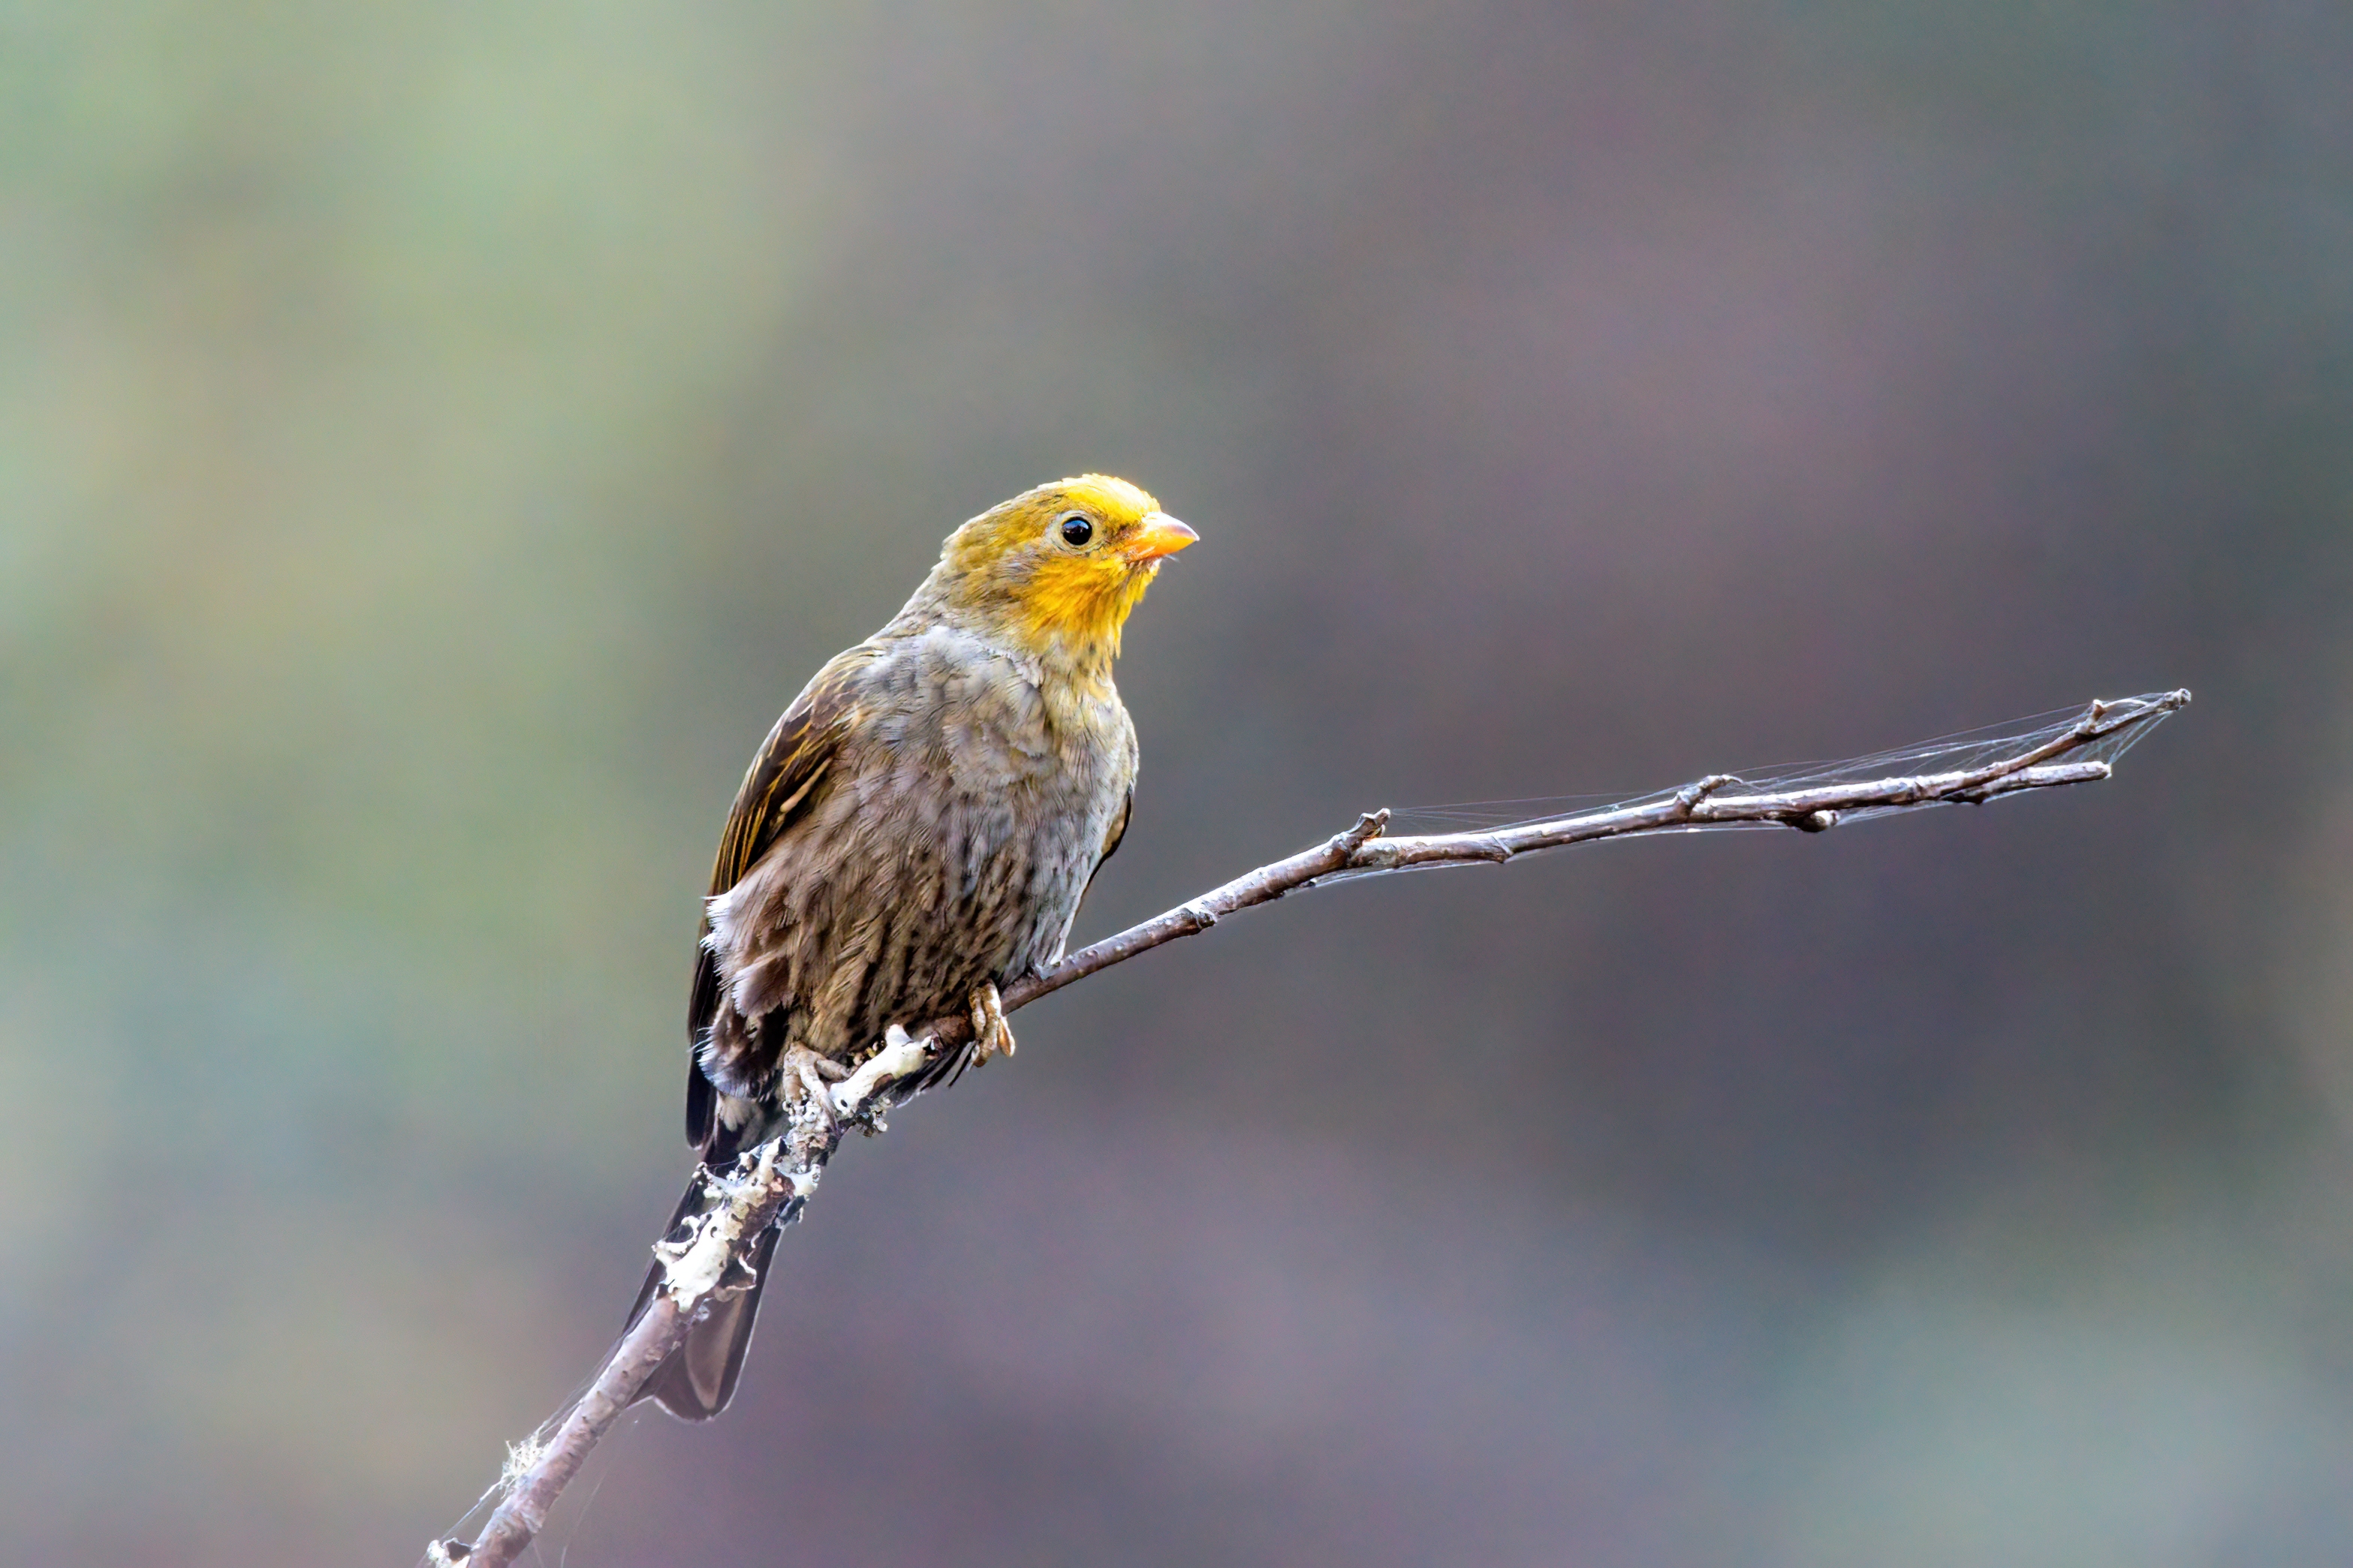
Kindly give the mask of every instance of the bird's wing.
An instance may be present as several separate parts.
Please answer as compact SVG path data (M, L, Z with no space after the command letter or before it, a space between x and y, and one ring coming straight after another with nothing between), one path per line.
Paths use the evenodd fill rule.
M1082 900L1086 891L1091 889L1094 878L1120 847L1127 829L1132 813L1134 789L1132 784L1124 796L1120 808L1106 835L1098 858L1089 875L1088 881L1082 894Z
M786 827L805 813L830 769L842 737L855 725L859 712L858 675L874 659L875 650L863 644L830 660L776 722L746 773L723 830L712 869L712 896L729 891L757 862ZM699 1045L717 1014L722 988L715 956L699 939L688 1018L690 1051ZM700 1147L710 1131L715 1090L691 1058L688 1086L687 1127L690 1142ZM710 934L707 915L699 935Z

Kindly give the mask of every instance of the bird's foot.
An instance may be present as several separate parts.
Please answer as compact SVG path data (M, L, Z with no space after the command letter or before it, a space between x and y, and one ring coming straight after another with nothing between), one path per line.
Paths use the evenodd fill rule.
M796 1123L807 1120L829 1131L839 1123L829 1085L849 1077L849 1068L800 1045L786 1048L777 1068L783 1100Z
M986 983L972 993L970 1003L970 1016L974 1030L974 1044L970 1058L971 1066L982 1066L1000 1054L1008 1058L1016 1054L1016 1041L1006 1017L998 990L994 983Z

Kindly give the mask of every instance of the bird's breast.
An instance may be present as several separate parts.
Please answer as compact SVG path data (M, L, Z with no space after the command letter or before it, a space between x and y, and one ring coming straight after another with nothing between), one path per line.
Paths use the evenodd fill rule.
M1135 772L1134 733L1114 689L1081 689L1020 659L949 635L917 639L880 663L860 695L861 720L841 742L828 785L742 882L713 904L714 949L733 1003L747 1017L785 1007L807 1044L829 1055L863 1046L890 1021L913 1022L961 1008L971 987L1049 963L1057 954Z

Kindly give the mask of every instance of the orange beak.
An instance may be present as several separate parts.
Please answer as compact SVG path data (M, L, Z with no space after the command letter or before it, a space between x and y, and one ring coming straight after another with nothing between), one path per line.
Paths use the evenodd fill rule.
M1133 563L1140 563L1155 561L1173 555L1198 541L1198 533L1183 522L1156 510L1146 514L1135 533L1124 545L1122 552Z

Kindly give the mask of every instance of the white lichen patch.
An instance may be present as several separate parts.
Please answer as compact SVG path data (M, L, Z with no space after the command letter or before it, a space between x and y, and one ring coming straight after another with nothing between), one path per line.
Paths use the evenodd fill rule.
M835 1112L845 1117L858 1117L861 1108L887 1086L919 1071L929 1058L930 1037L912 1038L902 1026L894 1023L888 1027L882 1046L849 1077L831 1089L830 1097Z
M761 1145L755 1160L727 1173L711 1173L706 1179L715 1200L710 1211L690 1222L692 1228L683 1238L658 1241L652 1249L663 1270L663 1290L690 1313L708 1298L723 1298L744 1288L750 1281L740 1280L742 1245L753 1214L765 1196L782 1188L790 1199L805 1200L816 1191L821 1168L819 1158L795 1148L793 1164L779 1168L779 1154L787 1145L781 1139Z
M499 1485L502 1491L511 1492L530 1477L548 1453L549 1442L545 1433L542 1432L508 1445L506 1458L501 1468Z

